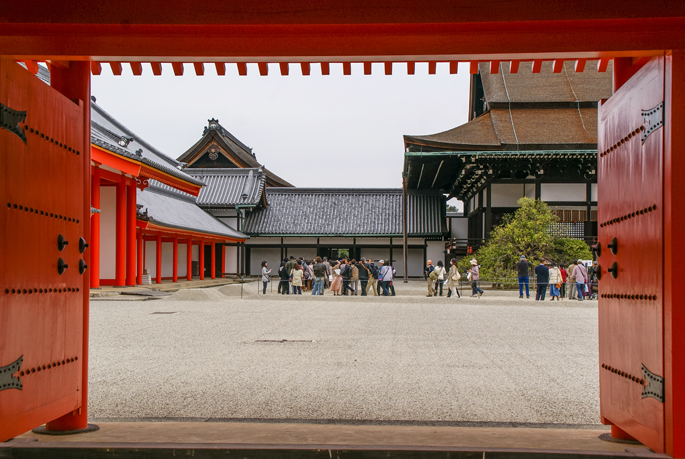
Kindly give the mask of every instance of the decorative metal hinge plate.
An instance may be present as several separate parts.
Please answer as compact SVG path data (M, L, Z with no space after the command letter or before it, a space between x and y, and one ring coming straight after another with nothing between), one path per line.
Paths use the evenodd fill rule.
M642 369L645 381L648 383L643 389L642 394L642 399L650 397L664 403L665 399L664 388L664 378L649 371L646 366L642 363Z
M15 389L22 390L23 386L20 378L13 376L16 372L20 370L23 360L23 355L14 362L6 366L0 368L0 391L11 389Z
M20 122L25 122L27 113L27 111L17 111L2 104L0 104L0 127L20 137L26 145L27 141L25 132L19 125Z
M665 113L664 106L664 102L663 102L648 110L642 110L643 124L644 129L642 132L642 143L644 144L649 135L664 126Z

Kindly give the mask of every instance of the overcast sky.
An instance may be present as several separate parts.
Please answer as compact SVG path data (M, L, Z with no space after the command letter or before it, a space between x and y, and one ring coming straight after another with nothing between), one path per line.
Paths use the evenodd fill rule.
M126 65L122 76L113 76L108 65L103 65L102 75L92 77L92 92L100 106L138 135L169 156L178 157L199 139L209 118L217 118L224 127L244 143L253 148L259 162L284 179L299 187L400 187L403 162L403 134L419 135L440 132L464 123L467 119L469 82L468 65L460 66L458 75L450 75L447 64L438 64L437 75L428 75L427 64L416 64L416 75L407 76L405 64L394 64L393 76L385 76L383 64L374 64L372 76L363 75L363 64L353 64L351 76L342 76L342 64L331 64L331 76L321 76L319 65L312 65L312 76L302 77L299 65L290 64L290 76L281 76L277 65L269 65L269 76L260 76L256 64L248 64L248 77L239 77L235 65L228 63L226 76L217 76L213 65L205 65L205 76L195 76L192 65L186 64L183 77L174 76L171 65L165 63L162 77L153 76L149 65L144 65L143 76L135 77Z

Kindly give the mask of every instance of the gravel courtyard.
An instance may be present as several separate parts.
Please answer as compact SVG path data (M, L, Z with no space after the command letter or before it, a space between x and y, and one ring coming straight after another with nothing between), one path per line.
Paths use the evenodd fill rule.
M354 297L255 295L256 284L246 285L241 300L239 286L182 291L160 301L95 301L91 302L90 417L105 420L165 418L212 419L276 419L366 421L479 421L505 423L599 424L597 316L597 301L536 302L518 299L518 292L486 292L482 298L425 298L424 283L397 284L398 297Z

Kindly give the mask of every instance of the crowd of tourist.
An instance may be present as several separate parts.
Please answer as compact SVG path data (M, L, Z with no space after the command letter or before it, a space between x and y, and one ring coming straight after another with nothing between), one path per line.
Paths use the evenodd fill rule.
M371 292L375 296L395 296L393 281L396 273L395 269L383 260L379 260L377 264L371 257L368 261L364 256L359 260L344 258L337 260L330 260L326 257L317 257L313 260L296 259L293 255L288 258L284 258L279 267L277 274L279 279L278 294L301 294L308 291L313 295L324 295L324 290L329 289L335 297L339 295L366 296ZM262 264L261 274L264 294L271 279L272 271L265 260Z
M541 260L537 266L533 267L532 263L523 254L516 265L518 273L519 287L519 297L523 299L523 290L525 285L526 298L530 298L529 288L530 270L533 270L536 280L536 301L544 301L548 288L551 301L559 301L565 298L572 299L583 300L587 297L591 298L596 296L597 278L595 274L598 265L595 261L590 268L586 268L582 260L577 260L568 266L547 260Z

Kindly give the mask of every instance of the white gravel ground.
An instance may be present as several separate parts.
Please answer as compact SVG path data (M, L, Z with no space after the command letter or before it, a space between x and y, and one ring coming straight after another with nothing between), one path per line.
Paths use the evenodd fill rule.
M425 298L422 281L397 285L398 297L357 297L256 295L256 284L247 285L240 300L238 286L180 291L164 300L91 302L90 393L90 416L95 419L132 418L254 418L269 419L415 421L475 421L578 424L599 424L597 306L595 301L536 302L518 299L518 292L488 292L480 299Z

